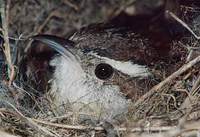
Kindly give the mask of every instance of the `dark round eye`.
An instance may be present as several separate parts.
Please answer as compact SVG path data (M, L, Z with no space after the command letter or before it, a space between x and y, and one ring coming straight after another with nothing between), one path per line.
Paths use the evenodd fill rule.
M113 75L114 71L112 67L113 66L108 65L110 64L100 63L102 64L98 64L95 69L95 73L96 77L102 80L105 80L109 78Z

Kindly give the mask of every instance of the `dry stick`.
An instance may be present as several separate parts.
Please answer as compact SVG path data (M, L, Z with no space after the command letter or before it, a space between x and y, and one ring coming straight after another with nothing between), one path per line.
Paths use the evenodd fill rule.
M44 21L35 31L33 34L33 35L41 33L44 28L52 18L53 17L62 17L58 11L56 10L52 11L51 12ZM29 42L28 42L27 46L26 46L24 51L27 52L30 47L31 47L32 41L31 41Z
M196 95L195 97L195 92L198 90L200 82L200 75L199 75L192 88L190 91L189 95L188 93L187 99L186 97L180 108L185 108L183 109L187 108L187 112L188 112L187 116L190 114L188 113L192 111L192 106L191 108L192 104L198 103L196 102L198 101Z
M38 123L43 124L48 126L52 126L54 127L66 129L77 130L88 130L103 131L104 129L105 128L99 127L93 127L89 126L75 125L77 126L63 124L53 123L49 122L36 119L31 119L34 121ZM123 132L129 131L130 132L143 132L143 131L147 132L151 131L149 132L156 132L167 131L172 130L176 128L176 126L164 126L162 127L153 127L143 128L139 127L133 128L132 129L123 127L119 128L116 128L115 130Z
M56 10L52 11L51 12L40 26L36 29L36 33L39 34L37 33L41 33L44 28L52 18L53 17L61 17L60 13Z
M191 90L192 95L195 95L196 89L199 88L200 82L200 75L199 75L193 86Z
M119 15L121 12L126 11L124 10L130 6L133 6L134 4L137 0L128 0L118 8L115 10L114 9L114 13L111 14L111 17L115 17Z
M13 105L10 103L6 101L4 102L6 103L15 110L18 115L20 116L23 121L27 122L27 124L31 126L33 128L39 132L41 132L43 134L54 137L57 136L55 137L59 137L59 135L54 134L49 131L45 128L39 125L32 120L32 119L25 116Z
M0 0L0 6L1 4L0 8L1 16L3 33L4 39L4 45L5 49L4 51L6 58L7 62L10 68L12 65L11 60L10 47L9 43L8 30L8 20L9 22L8 17L9 6L10 0L7 0L7 7L5 4L5 0Z
M99 127L92 127L88 126L76 125L77 126L62 124L54 123L40 120L36 119L32 119L33 121L38 123L46 125L55 127L68 129L77 130L88 130L88 129L92 130L103 131L104 129L105 128Z
M15 67L13 64L10 68L10 74L8 84L10 87L11 85L15 79L16 74Z
M163 87L163 86L171 81L186 71L197 63L200 62L200 56L197 57L188 63L184 65L179 69L168 77L166 79L155 86L149 91L140 98L139 99L134 105L134 108L136 108L146 99L151 96L157 91Z
M11 72L9 72L10 77L9 75L10 80L9 81L9 85L11 85L11 84L14 79L15 73L14 66L12 64L11 53L9 42L8 30L9 18L9 14L10 0L7 0L7 4L5 6L6 1L5 3L5 0L0 0L1 7L0 8L2 24L2 27L3 31L2 31L4 39L4 53L6 57L6 60L10 69Z
M179 23L185 28L198 40L200 39L200 36L197 36L193 30L183 21L173 13L167 10L166 13L167 14L168 14Z
M195 137L200 129L200 125L199 121L195 121L186 123L186 116L183 121L182 125L179 124L179 127L180 131L174 134L173 137L177 137L184 136L184 133L190 132L188 133L193 134L193 137L195 134ZM187 135L188 137L192 135ZM193 131L196 131L194 134Z
M67 5L77 11L79 10L79 7L76 5L72 3L68 0L63 0L63 3Z

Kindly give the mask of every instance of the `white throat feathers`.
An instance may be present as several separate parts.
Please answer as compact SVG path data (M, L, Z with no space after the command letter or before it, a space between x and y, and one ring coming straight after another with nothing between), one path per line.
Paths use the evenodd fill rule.
M51 66L55 66L55 70L52 83L51 93L55 95L57 105L69 103L75 111L82 111L92 113L97 117L101 119L113 119L114 117L124 113L127 113L129 105L130 105L131 101L127 99L120 91L119 85L105 85L103 81L97 78L93 73L94 72L89 73L85 71L81 64L78 60L73 60L67 59L61 56L57 56L51 62ZM97 55L92 55L106 63L110 65L115 69L133 77L145 77L150 75L150 73L146 67L141 65L133 64L130 62L122 62L113 60L105 57L101 57Z

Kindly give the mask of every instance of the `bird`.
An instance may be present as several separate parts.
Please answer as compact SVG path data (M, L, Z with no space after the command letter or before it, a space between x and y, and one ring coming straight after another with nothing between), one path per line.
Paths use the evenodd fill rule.
M23 74L23 82L33 86L38 92L36 93L42 95L47 93L51 96L53 104L59 107L65 105L70 106L73 111L91 113L96 118L107 121L118 118L127 114L131 106L143 95L149 91L152 87L160 82L184 64L187 56L187 49L177 42L183 37L188 34L182 25L165 15L165 9L158 8L159 12L152 12L150 14L132 16L122 13L107 22L92 24L82 28L67 38L54 35L40 34L30 37L33 45L26 49L25 55L19 66L20 74ZM178 8L171 8L178 12Z
M121 27L110 24L101 23L91 25L84 28L75 33L68 39L50 35L44 35L42 34L31 37L31 40L34 40L33 46L29 49L26 59L26 67L22 71L27 75L28 73L35 76L34 80L39 83L39 87L44 90L50 82L48 93L53 99L54 104L61 106L64 104L70 104L74 111L81 112L90 113L102 120L111 120L117 118L126 114L133 103L135 102L151 88L163 79L163 73L167 76L170 74L183 64L186 56L186 50L182 47L173 44L173 39L165 33L163 31L154 33L148 30L149 36L145 35L148 33L140 33L129 27ZM157 34L152 36L151 34ZM45 44L49 46L44 46Z

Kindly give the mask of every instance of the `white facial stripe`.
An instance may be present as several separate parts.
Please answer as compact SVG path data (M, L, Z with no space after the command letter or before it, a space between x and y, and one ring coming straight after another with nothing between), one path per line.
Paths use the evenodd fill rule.
M134 64L130 61L125 62L113 60L114 59L110 59L106 57L102 57L94 53L90 53L90 55L92 55L98 58L103 60L106 63L110 65L117 70L132 77L146 77L151 75L151 74L146 66L142 65Z

